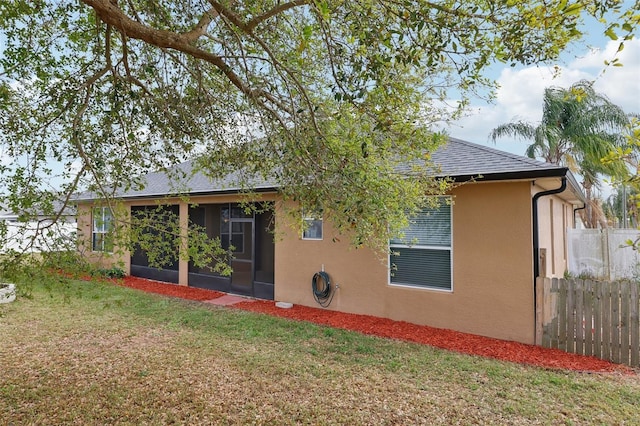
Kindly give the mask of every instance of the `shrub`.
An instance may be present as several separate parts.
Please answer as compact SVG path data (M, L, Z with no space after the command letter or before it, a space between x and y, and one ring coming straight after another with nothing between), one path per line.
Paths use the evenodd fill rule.
M124 278L126 274L125 275L125 271L120 268L116 267L109 268L99 268L92 271L92 276L99 276L109 278Z

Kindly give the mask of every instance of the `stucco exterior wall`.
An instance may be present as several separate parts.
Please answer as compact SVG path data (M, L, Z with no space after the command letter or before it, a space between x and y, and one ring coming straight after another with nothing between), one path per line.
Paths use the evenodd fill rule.
M574 227L573 206L556 195L543 197L538 200L539 240L539 245L542 252L541 256L543 259L541 262L540 275L546 277L562 277L567 269L568 265L568 252L567 229ZM538 187L534 192L541 191Z
M88 204L80 203L77 208L77 227L78 251L89 260L98 265L105 268L109 268L115 266L122 268L128 274L130 270L130 257L129 253L116 247L112 253L92 251L92 234L93 218L92 214L93 204Z
M452 224L453 240L452 245L453 291L446 291L394 285L389 284L388 258L365 248L356 249L349 245L348 238L338 236L325 217L323 240L303 240L298 229L289 225L280 202L276 202L275 271L275 300L319 308L313 297L311 283L314 273L324 269L339 287L328 309L377 316L527 343L534 343L533 241L532 236L532 195L539 190L529 181L469 183L453 189ZM566 266L566 227L573 225L571 205L554 196L541 198L539 202L540 246L548 251L545 275L562 275ZM119 261L129 273L130 259L128 252L105 257L100 253L91 253L91 210L86 204L78 207L79 248L107 267ZM192 197L192 201L201 204L235 202L239 199L233 194L216 196ZM134 200L124 203L126 212L133 205L154 205L155 200ZM180 284L187 285L187 261L180 261ZM185 201L173 198L163 202L182 205L180 211L183 217L187 211ZM265 194L261 200L278 201L277 194Z
M389 285L388 261L366 249L352 249L346 241L332 242L334 232L326 221L323 241L307 241L292 232L276 243L275 299L310 306L317 306L312 294L311 281L313 274L324 267L339 288L329 309L373 315L533 344L534 334L534 315L532 265L531 200L531 182L466 184L453 190L453 292Z

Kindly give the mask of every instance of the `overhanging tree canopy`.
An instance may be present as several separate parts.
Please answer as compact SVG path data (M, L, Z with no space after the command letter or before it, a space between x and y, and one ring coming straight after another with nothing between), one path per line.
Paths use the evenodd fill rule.
M109 197L111 188L137 186L141 174L197 156L200 168L214 177L237 168L258 176L273 175L284 195L310 206L322 205L339 227L351 230L355 241L383 247L389 235L407 222L404 215L424 201L424 194L441 192L447 186L432 179L428 156L443 140L428 131L432 123L450 120L458 114L468 98L494 86L482 73L493 62L531 64L554 60L567 45L581 36L578 25L586 14L601 19L607 11L616 19L601 28L612 37L630 38L637 22L638 3L623 11L618 1L482 1L294 0L290 1L138 0L12 0L0 4L0 29L5 43L0 62L0 129L4 153L21 160L17 167L0 165L2 201L14 210L27 210L39 199L52 174L62 173L62 193L69 195L81 187ZM408 174L397 174L397 163L411 161L417 166ZM443 103L453 92L464 100L454 109Z

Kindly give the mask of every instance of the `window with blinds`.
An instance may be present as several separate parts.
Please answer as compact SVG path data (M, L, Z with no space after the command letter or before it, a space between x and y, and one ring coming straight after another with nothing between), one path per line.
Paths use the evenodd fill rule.
M433 208L425 208L415 217L410 220L410 224L404 231L403 239L391 239L390 244L390 284L405 285L448 290L452 290L452 228L451 203L449 197L440 197L439 207Z

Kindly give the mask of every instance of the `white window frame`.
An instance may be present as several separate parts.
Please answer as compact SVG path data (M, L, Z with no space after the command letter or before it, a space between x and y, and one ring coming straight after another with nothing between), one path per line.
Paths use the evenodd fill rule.
M324 226L323 217L322 213L307 212L303 212L303 219L302 240L312 240L318 241L323 240L324 232ZM309 236L308 231L313 227L320 230L320 237L313 237Z
M390 241L389 244L388 269L388 285L396 287L404 287L449 293L452 293L454 289L453 270L454 263L453 258L453 207L452 196L438 196L440 203L447 203L450 207L449 219L450 221L450 242L448 246L421 245L417 244L402 244ZM393 274L393 255L394 249L429 250L449 251L449 255L450 271L449 270L450 282L448 288L410 283L392 282Z
M107 235L113 230L113 214L110 208L105 206L100 207L94 207L92 210L92 236L91 247L93 252L97 252L112 253L112 251L107 250L105 247L105 243L107 239ZM96 235L101 235L99 247L96 246ZM96 216L99 211L99 218Z

